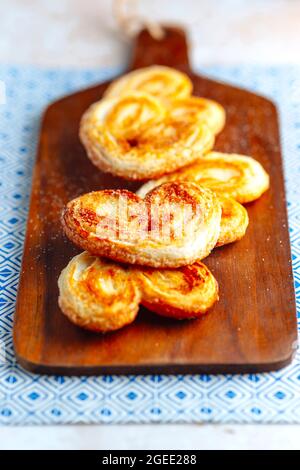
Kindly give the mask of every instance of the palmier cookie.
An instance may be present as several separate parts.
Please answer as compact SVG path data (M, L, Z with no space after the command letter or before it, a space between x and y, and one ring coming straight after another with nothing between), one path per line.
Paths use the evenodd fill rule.
M86 251L74 257L67 266L61 273L58 281L59 291L59 305L64 314L75 324L82 327L93 331L104 332L118 329L132 322L135 318L138 312L141 295L138 285L134 278L127 269L111 261L89 255Z
M155 187L168 181L189 181L207 187L216 192L233 198L241 203L245 203L253 201L259 198L269 187L269 176L260 163L251 157L235 154L226 154L218 152L210 152L203 158L199 159L191 165L159 179L150 181L145 184L139 189L138 194L142 197Z
M209 270L202 262L198 261L191 265L175 269L165 269L139 268L135 269L135 274L140 283L140 287L142 292L142 298L141 303L150 310L160 315L177 319L179 320L197 318L204 314L218 299L218 285L216 280L213 275Z
M213 275L203 263L197 262L193 265L173 270L169 269L158 270L150 268L127 268L114 262L90 255L86 251L73 258L61 273L58 280L59 292L59 305L63 313L76 325L97 332L108 332L121 328L134 320L137 314L140 302L153 312L176 319L195 318L205 313L218 299L218 285Z
M176 170L192 162L212 149L214 142L214 134L205 122L195 120L188 112L183 119L181 111L177 117L169 112L168 107L155 97L141 92L135 92L123 96L104 99L92 105L83 115L80 126L80 138L93 164L103 171L131 180L140 180L158 177Z
M78 246L94 255L103 256L122 262L157 267L177 267L190 264L207 256L215 246L219 237L221 217L221 206L216 195L208 189L186 182L172 182L157 187L142 199L135 194L125 190L106 190L89 193L70 201L63 212L62 221L66 235Z
M221 206L222 210L222 214L219 237L216 246L221 246L238 241L239 240L244 237L249 223L249 219L248 214L246 208L232 198L219 194L218 196Z
M148 67L139 69L122 76L121 78L115 80L107 89L105 93L105 97L117 97L135 91L146 92L158 98L163 99L170 100L189 97L191 93L193 86L191 81L187 75L175 69L168 67L155 65Z

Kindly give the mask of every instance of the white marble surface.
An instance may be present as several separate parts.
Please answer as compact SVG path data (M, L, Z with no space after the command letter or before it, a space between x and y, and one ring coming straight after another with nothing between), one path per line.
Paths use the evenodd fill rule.
M172 22L184 24L190 33L193 62L198 64L217 63L252 62L266 63L299 62L300 23L300 1L294 0L208 0L136 0L140 14L149 18L167 22ZM34 63L57 66L114 66L126 62L128 44L118 33L117 26L112 14L112 0L1 0L0 24L1 28L0 49L0 62Z
M188 29L192 50L192 62L198 64L223 63L299 63L300 24L300 0L294 0L178 0L140 0L137 4L142 15L165 22L182 23ZM72 66L76 67L125 65L128 55L128 41L119 34L112 15L111 0L2 0L0 20L0 62L7 63L41 64L47 66ZM300 426L262 425L245 426L213 425L126 425L120 426L76 426L14 427L0 428L0 449L194 449L300 449Z
M9 428L0 428L0 449L12 449L39 450L47 449L54 450L63 449L70 450L74 449L83 450L177 450L234 450L239 449L275 450L292 449L299 450L299 437L300 427L296 426L238 425L233 426L223 425L156 425L88 426L45 426Z

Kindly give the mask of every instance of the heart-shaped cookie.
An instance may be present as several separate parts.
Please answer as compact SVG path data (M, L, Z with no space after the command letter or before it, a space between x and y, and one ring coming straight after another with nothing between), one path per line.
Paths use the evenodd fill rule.
M173 173L156 180L149 181L142 186L137 193L142 197L155 187L168 181L189 181L211 189L211 190L233 198L241 203L245 203L253 201L259 198L269 187L269 176L260 163L251 157L237 154L226 154L218 152L211 152L192 164Z
M61 273L58 281L59 291L59 304L62 311L72 322L81 327L97 332L106 332L118 329L134 321L141 303L150 310L160 315L178 319L187 319L201 317L218 299L218 285L213 275L203 263L197 262L193 265L175 269L130 268L105 259L93 256L85 251L73 258Z
M109 190L97 191L83 195L69 202L62 215L62 222L66 234L75 244L94 255L103 256L122 262L157 267L178 267L193 263L206 257L216 245L219 236L221 217L221 205L216 195L208 189L186 182L171 182L157 187L142 199L135 194L125 190Z
M132 180L140 180L158 177L191 163L211 149L214 143L214 134L204 120L197 120L190 111L186 111L188 106L181 105L173 115L170 111L170 105L149 94L140 92L130 92L132 93L116 97L103 99L90 107L83 115L80 126L80 138L92 162L101 170Z

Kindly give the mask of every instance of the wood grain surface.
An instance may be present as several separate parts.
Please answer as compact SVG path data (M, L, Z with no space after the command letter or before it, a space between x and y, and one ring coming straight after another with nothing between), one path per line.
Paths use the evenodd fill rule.
M247 205L250 223L246 236L239 242L216 249L205 261L219 282L221 299L208 314L199 320L179 322L161 318L141 308L137 320L126 328L107 335L97 335L74 326L60 311L57 301L58 295L57 281L60 271L78 251L63 234L60 222L60 213L64 203L78 195L92 190L125 187L134 191L138 185L102 173L96 169L88 159L78 137L79 118L89 105L100 98L108 82L61 99L48 107L44 116L33 180L32 192L14 325L14 342L16 356L21 365L31 371L50 374L144 373L251 372L275 370L289 363L295 351L297 338L296 315L281 155L276 108L272 102L252 93L195 75L190 69L185 34L181 29L168 28L164 39L160 41L153 40L145 30L140 33L134 45L132 69L154 64L165 64L182 70L190 76L194 84L194 94L218 100L227 110L227 122L225 129L217 139L216 150L248 154L261 162L270 175L272 188L259 200Z

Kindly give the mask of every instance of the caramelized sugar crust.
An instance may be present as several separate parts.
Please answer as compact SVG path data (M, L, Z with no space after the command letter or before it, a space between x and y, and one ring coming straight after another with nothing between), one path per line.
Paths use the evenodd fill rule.
M198 261L192 265L187 266L176 269L161 269L141 268L135 269L136 278L138 279L142 294L142 299L141 303L150 310L160 315L177 319L188 319L200 317L218 300L218 285L216 280L213 275L209 270L202 262Z
M189 112L176 114L170 113L170 104L166 104L154 96L143 92L131 92L120 97L106 98L94 104L84 113L80 126L80 138L90 159L100 170L133 180L142 180L160 176L178 169L190 163L210 150L214 143L214 134L204 119L195 119Z
M203 263L197 262L192 265L177 269L157 269L137 267L127 267L103 258L93 256L85 251L73 258L61 273L58 281L59 291L59 305L63 313L75 324L83 328L96 332L107 332L122 328L135 320L141 302L150 310L161 315L177 319L197 318L206 312L218 298L218 285L213 275Z
M219 236L221 219L221 206L216 195L208 189L186 182L171 182L160 186L149 192L143 200L135 194L125 190L108 190L92 192L79 197L69 202L62 214L62 222L66 235L77 245L95 255L104 256L121 262L144 265L155 267L177 267L192 263L207 256L216 244Z

